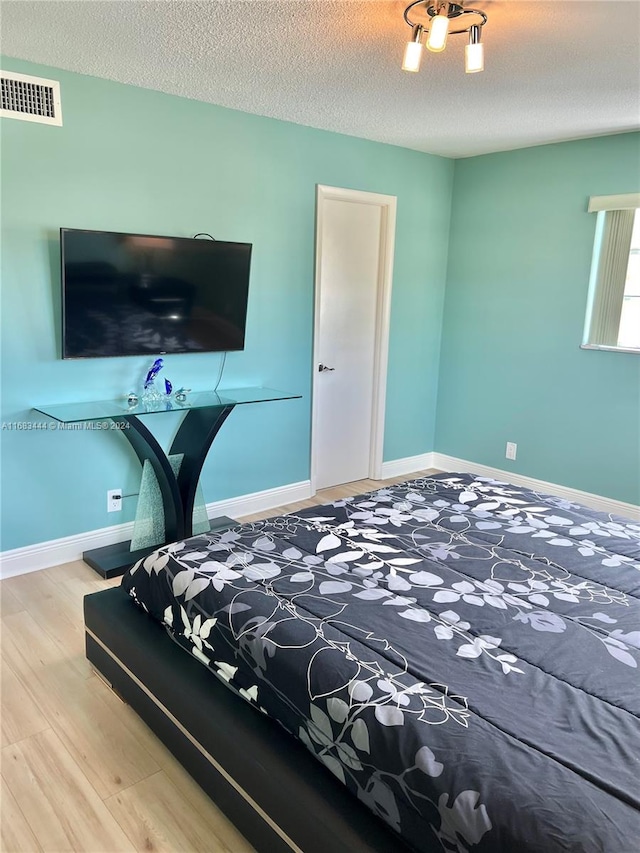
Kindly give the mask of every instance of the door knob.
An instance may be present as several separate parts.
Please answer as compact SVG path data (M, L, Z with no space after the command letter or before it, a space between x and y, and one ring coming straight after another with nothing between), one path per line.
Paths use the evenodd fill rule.
M333 371L336 369L331 367L325 366L327 365L320 364L317 371L322 372L329 371Z

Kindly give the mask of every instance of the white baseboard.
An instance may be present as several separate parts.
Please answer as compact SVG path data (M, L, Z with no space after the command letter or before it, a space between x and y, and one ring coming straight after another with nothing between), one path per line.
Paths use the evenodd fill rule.
M310 480L300 482L224 500L207 504L207 513L209 518L214 518L223 515L227 515L233 518L237 518L261 512L312 497L313 493Z
M434 463L434 453L431 452L423 454L403 458L382 463L382 469L381 474L383 479L393 478L411 474L420 471L436 467Z
M427 469L478 474L519 485L541 492L557 495L568 500L605 512L640 521L640 506L556 484L434 452L383 462L381 478L385 479L409 475ZM84 551L126 540L132 536L134 524L130 522L3 552L0 555L0 580L80 559ZM310 498L314 493L308 480L207 504L207 514L211 518L226 514L233 518L261 512L290 503Z
M117 543L132 538L133 522L113 526L10 550L0 553L0 580L80 559L84 551Z
M448 472L465 472L493 478L529 488L536 491L556 495L573 502L605 512L635 520L640 520L640 506L624 502L557 484L536 479L512 472L483 465L436 452L432 454L433 460L432 467Z
M5 551L0 554L0 579L7 578L28 573L64 563L81 559L82 552L130 539L133 532L133 523L129 522L54 540ZM311 484L309 480L300 482L207 504L207 513L210 519L224 514L234 518L256 513L297 501L306 499L312 496Z

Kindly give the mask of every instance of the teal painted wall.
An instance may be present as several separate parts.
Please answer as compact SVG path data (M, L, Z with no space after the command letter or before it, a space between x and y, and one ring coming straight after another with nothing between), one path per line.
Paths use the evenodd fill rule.
M640 134L623 134L471 158L456 161L437 416L436 449L442 453L625 501L640 504L640 355L580 350L596 219L587 209L588 196L640 191ZM518 442L517 462L505 460L505 442Z
M229 355L221 387L258 384L300 392L303 399L234 410L210 452L203 474L204 499L211 501L308 479L313 303L315 187L318 183L397 195L398 211L384 459L412 456L433 449L453 162L438 157L242 113L176 97L4 58L2 68L57 79L61 81L64 127L58 128L7 119L1 121L2 167L2 421L25 421L35 404L111 398L128 392L150 364L144 357L65 362L60 359L59 263L58 230L61 226L187 236L205 230L220 238L254 243L246 351ZM124 438L112 432L2 431L2 549L9 549L91 530L131 519L133 499L120 514L106 514L106 489L137 490L140 469ZM211 387L217 377L220 355L167 356L165 372L175 384L198 389ZM172 416L147 417L152 429L168 439L176 424Z

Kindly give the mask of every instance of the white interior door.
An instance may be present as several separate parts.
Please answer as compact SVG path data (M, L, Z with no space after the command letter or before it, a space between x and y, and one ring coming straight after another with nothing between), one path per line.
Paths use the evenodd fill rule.
M344 190L331 192L331 188L320 188L329 192L319 193L317 248L313 458L315 488L322 488L374 476L376 454L381 457L381 442L376 441L380 401L384 415L384 391L379 385L386 382L386 341L388 337L388 301L384 299L385 272L391 269L388 262L389 197Z

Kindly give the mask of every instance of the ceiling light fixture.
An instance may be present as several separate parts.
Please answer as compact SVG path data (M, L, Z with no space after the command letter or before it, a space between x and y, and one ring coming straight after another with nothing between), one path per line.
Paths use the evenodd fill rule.
M465 48L465 72L474 73L484 70L484 47L481 40L483 27L487 22L487 16L483 11L463 8L463 2L448 2L429 0L415 0L404 11L405 22L413 29L411 39L406 45L402 67L406 71L417 72L420 67L423 46L422 41L423 33L427 33L426 48L432 52L441 52L445 49L448 35L469 33L469 42ZM423 20L412 20L411 14L417 17L421 13Z

